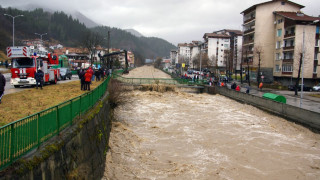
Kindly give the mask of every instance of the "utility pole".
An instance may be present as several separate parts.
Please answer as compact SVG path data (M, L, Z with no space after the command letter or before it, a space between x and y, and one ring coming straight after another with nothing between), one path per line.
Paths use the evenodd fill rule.
M107 36L108 40L108 55L110 52L110 31L108 31L108 38ZM111 67L110 60L110 56L108 56L107 59L107 64L109 70Z
M8 16L12 18L13 20L13 47L14 45L14 22L16 21L14 21L16 17L20 17L21 16L22 17L24 15L20 15L14 16L7 14L3 14L6 16Z
M241 84L243 84L243 76L242 78L243 73L242 66L243 59L243 55L241 52L241 56L240 69L240 76Z
M248 50L246 50L246 54L247 68L247 73L248 83L250 87L250 78L249 67L249 63L247 55L248 54Z

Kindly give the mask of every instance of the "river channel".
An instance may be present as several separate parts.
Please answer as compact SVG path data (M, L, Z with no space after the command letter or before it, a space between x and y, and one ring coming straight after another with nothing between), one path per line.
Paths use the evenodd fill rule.
M110 148L106 156L106 166L103 179L146 179L150 180L157 179L244 179L248 180L279 179L320 179L320 135L313 132L301 126L265 112L250 105L243 104L220 95L196 94L181 92L167 92L163 93L147 91L130 91L123 94L125 102L115 110L116 121L113 122L109 144Z

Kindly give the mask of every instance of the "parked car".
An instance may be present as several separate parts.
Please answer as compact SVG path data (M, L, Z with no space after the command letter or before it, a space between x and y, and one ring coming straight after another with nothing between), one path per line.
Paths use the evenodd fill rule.
M312 87L307 86L303 85L303 91L312 91ZM288 88L288 90L294 91L295 89L295 85L289 85ZM298 91L301 91L301 84L299 84L298 89Z
M68 68L59 68L60 70L60 75L62 80L66 80L68 78L70 81L72 77L72 73L70 69Z
M313 91L320 91L320 83L316 84L318 85L313 86Z

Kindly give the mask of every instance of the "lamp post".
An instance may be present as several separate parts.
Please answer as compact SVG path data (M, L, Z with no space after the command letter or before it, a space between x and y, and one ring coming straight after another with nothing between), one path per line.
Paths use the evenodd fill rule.
M318 21L320 20L315 20L311 23L307 24L304 26L303 27L303 37L302 52L302 60L301 75L301 86L300 101L300 109L302 106L303 90L304 82L304 65L305 49L305 26L310 25L316 23L320 22Z
M13 21L13 47L14 45L14 19L17 17L24 16L22 15L13 16L8 14L3 14L6 16L12 17Z
M43 34L35 33L35 35L39 35L41 39L41 43L43 44L42 37L43 36L48 34L46 33Z

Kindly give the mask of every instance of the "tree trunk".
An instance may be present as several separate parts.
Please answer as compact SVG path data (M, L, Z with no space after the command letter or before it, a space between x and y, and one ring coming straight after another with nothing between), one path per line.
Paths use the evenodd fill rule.
M295 83L295 95L298 95L298 89L300 77L301 69L302 62L302 58L303 54L301 52L300 56L299 67L298 72L298 76Z

